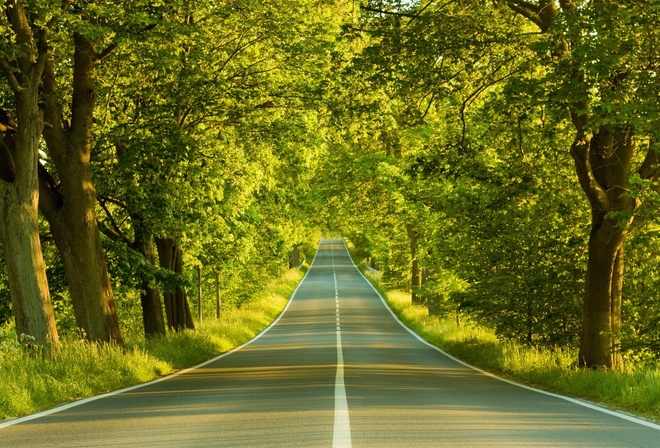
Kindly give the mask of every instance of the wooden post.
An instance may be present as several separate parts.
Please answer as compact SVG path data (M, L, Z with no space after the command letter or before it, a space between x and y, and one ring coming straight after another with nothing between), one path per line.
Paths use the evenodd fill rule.
M215 276L216 298L216 318L219 319L221 318L221 298L219 282L219 272L215 270Z
M202 322L202 315L203 317L202 308L202 290L201 265L198 265L197 269L198 277L198 318L200 325Z

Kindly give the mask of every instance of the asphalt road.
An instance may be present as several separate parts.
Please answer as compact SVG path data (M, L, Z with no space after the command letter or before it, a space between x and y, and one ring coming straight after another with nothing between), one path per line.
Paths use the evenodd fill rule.
M176 376L94 400L86 400L30 417L0 424L0 447L331 447L656 447L660 446L660 427L568 399L534 391L483 374L456 361L420 341L400 325L368 283L354 267L341 240L323 240L312 267L279 320L270 329L239 350Z

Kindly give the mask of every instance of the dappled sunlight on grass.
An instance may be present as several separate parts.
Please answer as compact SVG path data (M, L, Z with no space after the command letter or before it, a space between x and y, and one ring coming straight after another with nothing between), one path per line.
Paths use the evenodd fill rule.
M629 365L622 371L599 371L574 368L577 355L575 351L562 349L548 350L500 339L491 331L468 321L458 325L454 316L441 317L428 315L426 307L411 304L410 294L399 291L384 291L381 285L377 285L391 308L407 326L431 343L462 360L502 376L553 392L599 402L604 405L632 412L660 422L660 369L655 366L639 366Z
M280 279L273 282L240 308L224 310L220 320L212 319L206 320L194 331L185 330L147 341L129 341L125 350L115 346L97 344L75 339L64 340L62 353L54 358L42 358L39 354L26 352L15 344L0 344L0 419L20 416L78 399L148 381L177 370L195 365L229 350L250 340L265 328L279 315L304 273L291 269Z

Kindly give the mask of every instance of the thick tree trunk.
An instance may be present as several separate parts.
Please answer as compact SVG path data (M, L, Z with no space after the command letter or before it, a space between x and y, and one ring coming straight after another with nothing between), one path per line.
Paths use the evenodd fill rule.
M13 147L4 147L12 163L11 175L4 176L0 182L0 242L4 255L9 283L17 334L33 337L36 343L52 351L59 350L59 340L54 318L39 235L38 222L38 186L37 165L38 143L41 132L40 114L38 109L35 95L32 109L26 102L30 99L25 97L30 92L25 92L19 104L17 129L15 134L4 139L1 145L8 143Z
M150 279L146 278L142 280L141 291L141 301L144 329L146 338L149 338L166 334L165 323L163 315L163 306L159 289L155 286L152 286ZM156 250L154 246L153 238L144 228L139 218L133 217L133 225L135 234L134 247L152 266L156 266Z
M47 55L46 31L39 29L38 36L34 36L23 3L9 0L3 8L15 37L18 59L13 61L3 60L2 70L14 95L16 104L16 124L12 123L6 110L0 109L0 196L0 240L6 264L17 334L31 336L35 342L52 352L59 351L59 340L54 318L38 229L39 184L38 179L38 150L43 124L43 116L39 108L39 89Z
M295 245L292 250L289 259L289 268L295 268L299 266L300 264L300 249L298 245Z
M173 290L167 290L163 292L168 327L176 331L184 329L194 329L194 325L187 298L185 288L177 284ZM183 275L183 255L178 245L174 240L166 238L156 238L160 267L179 275Z
M590 236L585 298L583 305L583 324L579 360L580 365L593 368L597 367L616 368L621 366L622 360L619 350L619 335L621 328L621 309L624 262L624 249L623 240L625 231L616 225L611 219L607 220L596 218Z
M411 257L411 281L412 303L420 304L423 303L423 299L419 294L419 289L422 285L422 272L417 255L418 246L417 237L417 233L412 224L406 224L406 231L409 237Z
M37 218L36 198L33 198L33 204L22 201L14 186L1 185L0 189L2 217L0 224L0 240L5 259L17 334L33 337L36 343L51 350L57 350L60 344L55 324L39 237Z
M150 286L150 282L146 280L142 282L141 289L141 302L143 321L145 336L148 339L158 336L162 336L166 334L163 313L163 307L159 289Z
M63 207L49 217L49 221L55 243L61 256L78 327L83 329L88 340L123 344L113 296L95 217L94 208L93 191L88 191L83 195L89 197L75 197L71 194L67 195L64 188L66 199Z
M73 96L71 106L71 122L64 119L64 109L58 98L58 90L53 67L48 63L44 80L45 116L48 125L43 130L49 152L60 180L60 185L56 187L48 176L42 176L43 200L40 204L42 212L50 224L55 242L61 255L78 326L85 331L87 339L95 341L123 344L112 291L96 218L96 193L91 176L90 164L93 133L94 94L94 68L100 59L89 40L79 35L74 36L74 48Z
M629 187L632 159L635 152L635 140L631 129L627 127L603 126L589 138L578 135L571 151L581 185L586 194L592 208L592 222L588 250L588 261L585 294L583 306L583 325L578 363L585 368L617 368L623 363L619 350L619 335L621 327L621 309L624 266L624 239L631 223L631 218L622 222L607 214L611 212L632 212L636 206L635 200L625 194Z

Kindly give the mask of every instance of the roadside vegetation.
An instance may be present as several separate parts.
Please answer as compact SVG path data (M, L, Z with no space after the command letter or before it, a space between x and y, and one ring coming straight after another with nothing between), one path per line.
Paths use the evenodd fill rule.
M343 234L391 289L411 291L411 301L440 316L456 314L495 333L490 343L461 342L475 352L490 344L526 358L525 346L560 357L550 362L582 379L615 370L631 377L660 366L660 213L660 8L655 1L628 0L624 2L528 0L458 1L365 0L360 2L303 0L159 1L44 1L6 0L0 10L0 322L1 358L11 357L19 346L41 347L26 356L65 359L70 346L141 355L152 342L181 331L184 341L200 323L196 315L214 315L218 296L227 310L246 307L254 293L311 254L320 232ZM621 396L654 400L644 385L585 385L592 395L609 388ZM198 310L187 290L213 295ZM26 401L18 390L0 396L3 401ZM155 364L142 375L149 377L167 368ZM501 372L517 371L502 360Z
M175 332L146 341L142 339L128 340L123 349L116 345L102 344L71 337L63 340L60 355L53 357L45 357L17 342L9 326L2 327L0 336L0 420L22 416L75 400L149 381L184 368L190 367L234 348L250 340L270 324L281 312L306 270L289 269L280 279L272 281L240 307L232 307L224 310L220 319L207 319L194 331L190 330Z
M389 290L370 273L365 274L386 300L390 307L404 324L427 341L463 361L497 375L547 391L595 402L608 407L632 413L660 423L660 370L657 366L642 363L626 362L626 368L617 370L601 369L595 370L577 368L575 363L576 354L573 350L542 348L498 337L495 332L479 325L465 316L457 316L455 312L449 312L438 315L429 315L427 307L411 303L411 293L398 290Z

